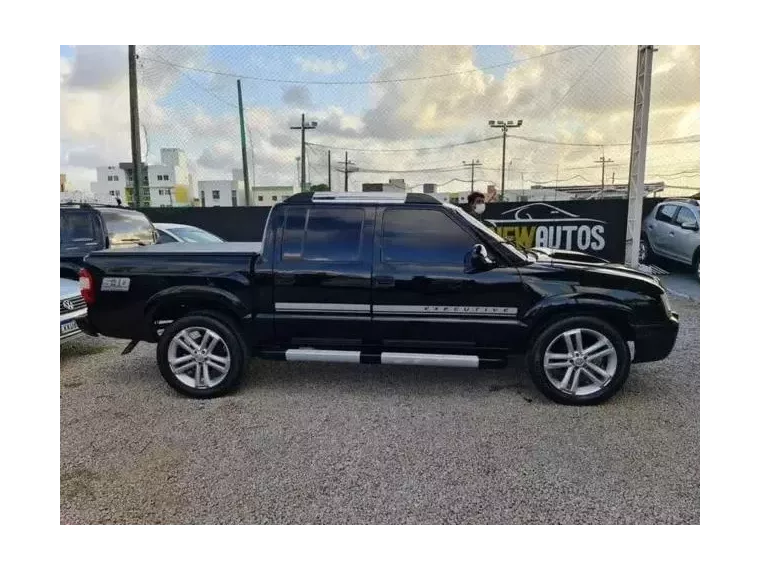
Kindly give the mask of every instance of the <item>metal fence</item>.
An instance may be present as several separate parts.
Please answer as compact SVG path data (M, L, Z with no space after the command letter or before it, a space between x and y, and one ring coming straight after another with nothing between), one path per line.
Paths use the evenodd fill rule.
M439 192L501 189L503 163L506 199L532 199L537 186L552 188L582 185L611 187L628 181L637 46L137 46L137 72L143 160L149 164L160 164L162 147L184 150L194 181L232 179L234 169L242 168L241 132L237 85L240 80L249 175L252 186L299 186L301 168L309 185L332 183L333 190L347 188L361 191L363 184L387 184L403 179L405 187L420 191L431 183ZM125 47L77 46L62 64L62 166L76 175L79 168L129 161L129 120ZM653 68L646 181L663 185L662 195L690 195L699 191L699 46L657 46ZM301 115L317 126L306 131L305 164L300 166L301 136ZM520 127L508 129L504 149L502 127L489 121L521 121ZM92 92L93 71L115 75L99 79L98 100ZM92 115L91 125L72 113L72 108ZM120 66L117 73L104 64L111 58Z

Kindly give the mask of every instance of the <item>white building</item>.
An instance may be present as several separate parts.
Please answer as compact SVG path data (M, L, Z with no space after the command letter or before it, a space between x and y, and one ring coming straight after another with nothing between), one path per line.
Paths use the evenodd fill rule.
M198 188L201 206L206 207L224 206L228 207L231 206L244 205L245 201L244 190L243 184L233 180L206 180L198 182Z
M142 176L141 195L138 200L133 191L132 163L122 163L97 168L97 181L91 184L91 192L100 203L116 203L118 197L125 205L147 207L193 206L197 198L192 177L189 171L186 155L181 149L161 149L161 165L141 165Z
M246 198L243 173L242 169L232 169L233 180L204 180L198 182L198 193L201 206L212 207L246 206ZM252 206L265 206L269 207L293 195L296 190L291 186L258 186L250 188Z

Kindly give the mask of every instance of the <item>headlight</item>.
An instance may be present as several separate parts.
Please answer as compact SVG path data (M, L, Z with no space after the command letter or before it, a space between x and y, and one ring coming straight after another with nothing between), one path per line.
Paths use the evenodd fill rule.
M663 293L661 296L661 300L667 316L671 316L672 310L667 293Z

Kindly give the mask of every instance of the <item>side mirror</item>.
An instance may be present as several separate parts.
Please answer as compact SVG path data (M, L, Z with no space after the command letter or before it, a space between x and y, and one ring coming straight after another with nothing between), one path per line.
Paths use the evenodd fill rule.
M468 253L465 259L467 272L482 271L489 270L497 264L488 256L486 248L481 244L475 244Z
M698 226L696 222L685 222L680 225L684 229L691 230L695 230L695 232L698 228Z

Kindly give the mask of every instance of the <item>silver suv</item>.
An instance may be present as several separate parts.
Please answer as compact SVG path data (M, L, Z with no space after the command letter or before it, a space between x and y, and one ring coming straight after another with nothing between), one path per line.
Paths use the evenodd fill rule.
M699 279L700 271L700 206L698 200L669 200L658 204L646 218L642 228L643 233L640 243L639 262L643 264L651 263L656 255L690 265Z

